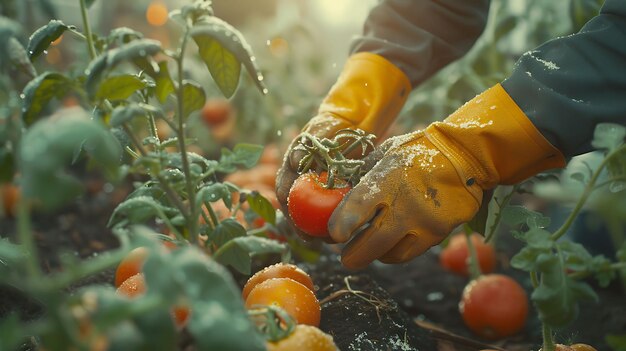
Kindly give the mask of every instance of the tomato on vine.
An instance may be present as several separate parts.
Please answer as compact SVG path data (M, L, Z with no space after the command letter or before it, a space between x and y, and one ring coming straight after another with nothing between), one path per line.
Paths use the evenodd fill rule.
M327 171L320 174L309 172L299 176L294 183L289 193L288 200L288 206L289 214L294 224L300 229L310 235L321 237L329 235L328 228L328 222L334 210L351 188L348 184L343 187L327 188L325 186L328 176Z
M338 349L334 342L333 338L316 327L313 326L298 324L290 335L285 338L275 342L267 341L267 347L268 351L290 351L294 350L309 351L337 351Z
M308 133L303 133L298 141L299 145L295 148L305 153L299 163L298 171L299 175L290 188L287 204L289 216L296 227L310 236L323 237L328 236L328 220L337 206L361 176L361 167L364 163L363 160L347 158L346 155L353 155L356 148L361 148L361 156L365 155L369 147L373 148L373 140L375 136L360 130L343 129L331 140L326 138L320 139Z
M253 309L260 306L277 306L283 309L288 314L295 319L298 324L305 324L315 326L319 325L321 317L321 309L320 304L315 295L308 287L290 278L271 278L260 283L253 288L248 295L245 301L245 306L249 309Z
M259 271L249 278L242 291L242 298L245 300L253 289L259 284L269 279L276 278L290 278L300 283L305 286L314 293L314 284L310 276L296 265L287 263L276 263L276 264L268 266Z

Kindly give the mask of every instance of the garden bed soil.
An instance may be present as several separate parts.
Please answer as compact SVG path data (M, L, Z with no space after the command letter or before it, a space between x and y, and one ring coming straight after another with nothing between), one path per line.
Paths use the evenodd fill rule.
M311 275L317 286L317 297L323 302L321 329L332 335L341 350L390 351L424 350L459 351L478 350L489 347L504 350L525 350L538 349L541 338L539 323L535 317L530 318L524 331L512 337L499 341L480 340L465 327L458 311L458 302L467 279L444 271L438 263L436 248L407 264L399 265L373 264L365 270L357 272L346 271L339 262L338 247L328 245L317 263L300 265ZM54 213L34 215L33 229L41 257L41 264L48 272L59 268L59 253L68 251L83 258L88 258L118 245L117 239L105 225L115 205L123 199L127 188L113 187L94 181L92 190L75 204ZM607 333L622 334L626 329L626 300L617 283L608 288L597 290L601 301L581 304L580 317L568 327L558 331L557 340L564 343L581 342L592 344L599 350L610 350L603 339ZM42 313L42 308L12 288L0 285L0 319L11 313L17 313L26 320L35 318ZM500 272L513 276L529 290L529 282L525 273L508 268L507 260L513 252L503 252L499 261ZM79 285L113 282L113 269L81 281ZM15 222L3 217L0 224L0 236L14 238ZM515 250L515 245L506 244L508 250Z

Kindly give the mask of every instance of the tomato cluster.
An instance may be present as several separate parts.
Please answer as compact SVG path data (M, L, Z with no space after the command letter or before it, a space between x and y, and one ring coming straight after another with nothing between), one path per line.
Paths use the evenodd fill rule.
M114 283L117 289L117 293L128 298L135 298L144 295L147 288L144 275L142 272L143 265L149 254L148 248L140 247L133 250L121 261L116 270ZM171 311L172 317L178 327L183 327L186 323L191 312L187 306L176 306ZM168 241L164 241L163 245L169 249L175 249L176 245Z
M247 281L242 290L242 296L248 309L252 309L262 306L278 306L294 319L297 325L290 335L285 338L275 342L268 341L267 346L269 351L303 350L332 351L337 350L332 338L317 328L320 322L321 314L321 306L314 293L314 284L310 276L296 265L283 263L278 263L267 267L256 273Z

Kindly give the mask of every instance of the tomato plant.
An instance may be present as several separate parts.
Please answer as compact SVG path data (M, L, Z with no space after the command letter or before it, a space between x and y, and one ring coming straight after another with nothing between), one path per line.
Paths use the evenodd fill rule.
M468 284L463 291L462 297L459 308L466 326L479 336L489 339L498 339L513 335L524 328L528 313L528 298L524 289L514 280L507 276L499 274L482 275Z
M341 187L330 188L326 187L328 176L327 172L323 172L319 174L312 172L301 174L298 178L297 178L290 190L288 198L288 208L289 214L294 224L300 229L309 235L321 237L329 235L328 230L328 222L334 210L351 188L346 184Z
M466 234L462 233L458 233L450 237L448 244L442 250L439 256L440 264L446 269L457 274L465 276L469 276L468 265L468 260L470 256L468 247ZM482 236L476 233L472 233L470 239L476 251L479 266L482 273L492 273L496 265L496 253L493 245L485 243Z
M321 318L321 309L320 304L315 295L308 287L290 278L271 278L256 285L249 293L245 301L246 307L250 309L256 306L263 306L270 305L277 306L285 310L291 316L295 319L298 324L305 324L314 326L318 326Z
M332 337L314 326L299 324L295 328L291 334L285 338L275 342L267 341L267 347L268 351L291 351L295 350L308 351L337 351L338 349L334 342Z
M131 298L135 298L144 295L147 289L144 275L142 273L138 273L130 277L120 284L116 291L119 294ZM184 306L176 306L171 311L172 318L176 322L177 326L182 327L186 322L190 314L189 308Z
M305 286L313 292L315 291L314 283L309 275L299 267L293 264L283 263L276 263L276 264L268 266L257 272L251 277L248 280L244 286L242 292L243 299L246 300L250 292L259 284L271 278L290 278L300 283Z

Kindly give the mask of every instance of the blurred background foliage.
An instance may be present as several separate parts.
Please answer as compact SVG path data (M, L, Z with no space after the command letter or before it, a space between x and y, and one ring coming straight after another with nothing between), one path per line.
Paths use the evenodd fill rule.
M256 55L269 89L269 95L259 96L247 76L231 101L238 113L234 124L208 132L197 117L189 120L198 126L193 129L202 147L210 151L242 141L265 144L274 143L284 146L315 112L320 101L342 68L352 37L361 33L363 21L376 0L213 0L215 14L242 31ZM413 130L433 121L442 119L472 97L507 76L520 54L552 38L576 32L601 6L602 0L580 0L558 1L528 0L510 1L492 0L487 28L472 50L462 59L450 65L415 90L390 133L397 134ZM180 7L186 0L148 0L134 1L108 0L94 2L89 14L96 32L105 33L118 26L130 27L162 42L164 47L173 47L179 35L178 28L166 19L167 10ZM28 34L54 17L68 24L81 25L78 0L1 0L0 14L15 21L16 27L26 41ZM75 62L88 62L81 57L88 55L73 37L58 42L47 51L40 70L76 70ZM211 95L222 97L197 57L188 67L188 75L204 83ZM10 106L7 82L3 82L3 92L0 97L4 106Z

